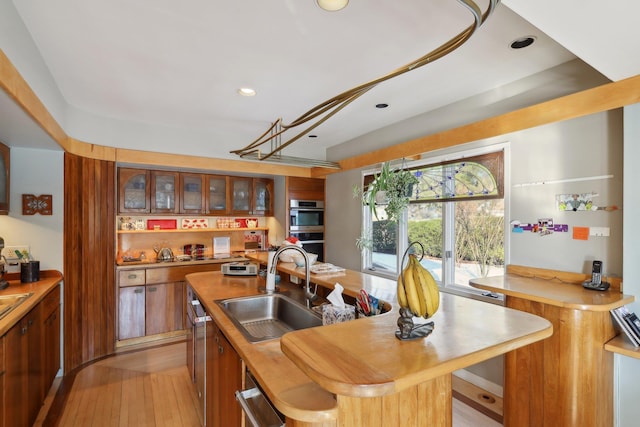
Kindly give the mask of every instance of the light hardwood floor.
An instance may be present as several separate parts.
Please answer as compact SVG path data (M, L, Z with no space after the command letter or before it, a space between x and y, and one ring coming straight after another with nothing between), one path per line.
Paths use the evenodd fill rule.
M113 356L94 363L78 371L73 382L70 377L58 382L59 390L52 389L34 426L85 427L138 426L163 427L196 427L200 426L195 407L197 399L187 371L185 343L177 343ZM501 427L499 423L453 398L453 427Z

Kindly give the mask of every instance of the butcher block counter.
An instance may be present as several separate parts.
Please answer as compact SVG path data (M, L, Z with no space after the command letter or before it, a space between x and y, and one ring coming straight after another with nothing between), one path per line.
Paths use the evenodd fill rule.
M40 280L35 282L27 283L21 283L20 278L20 273L10 273L6 275L10 286L0 291L0 297L17 294L32 293L32 295L5 315L0 321L0 336L3 335L21 319L34 307L44 299L62 280L62 274L54 270L45 270L40 272Z
M613 426L613 354L605 350L604 345L617 334L609 310L633 302L635 297L620 293L619 278L606 292L583 289L582 282L588 279L587 275L519 266L508 266L506 276L471 279L471 286L488 291L505 294L505 306L544 317L552 323L554 332L551 338L509 353L505 355L504 426L545 427L593 426L604 427Z
M392 299L392 311L381 315L358 319L345 323L319 327L287 333L281 339L252 344L246 340L215 302L220 299L258 294L265 283L261 278L224 276L219 272L187 274L187 279L212 318L228 339L257 379L272 402L287 418L288 425L295 426L451 426L451 372L549 337L552 333L552 324L538 316L457 296L442 294L441 308L432 319L435 323L435 331L426 338L413 341L400 341L395 336L398 307ZM343 285L346 293L354 296L363 285L376 297L376 287L387 293L396 286L394 281L347 271L343 275L311 277L313 282L332 287L336 281ZM281 272L304 276L304 269L297 269L293 263L278 263ZM355 283L360 276L362 283Z

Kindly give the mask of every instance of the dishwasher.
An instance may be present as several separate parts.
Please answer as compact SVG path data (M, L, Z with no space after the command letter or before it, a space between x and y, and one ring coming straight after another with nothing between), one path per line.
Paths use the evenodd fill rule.
M192 289L188 286L187 293L187 308L188 320L191 330L189 333L190 337L188 344L192 348L187 350L187 355L192 357L192 361L188 361L193 367L191 371L196 388L198 400L198 415L203 426L207 425L206 424L206 340L207 328L212 328L212 320L203 307Z
M284 415L277 411L267 397L265 393L261 390L251 372L247 369L245 377L245 389L241 391L236 391L236 398L240 404L244 413L247 426L256 427L285 427L285 419Z

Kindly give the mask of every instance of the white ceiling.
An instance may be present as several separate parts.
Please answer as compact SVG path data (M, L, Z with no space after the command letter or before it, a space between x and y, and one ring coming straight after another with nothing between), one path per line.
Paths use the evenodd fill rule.
M341 12L324 12L311 0L182 0L124 0L98 1L76 0L12 0L16 10L54 82L64 109L51 112L70 136L88 142L118 147L234 158L229 152L252 142L278 117L291 121L318 104L350 88L382 76L436 48L472 23L472 16L457 0L354 0ZM326 149L358 138L367 133L487 92L500 95L500 89L576 58L580 59L613 81L640 74L640 31L633 20L640 8L633 0L608 0L606 4L581 0L505 0L466 45L440 60L378 85L312 132L317 138L304 138L292 145L291 154L324 159ZM5 94L0 95L0 139L13 146L53 147L50 138L26 129L28 120ZM511 41L529 34L537 39L533 46L517 51L508 48ZM259 92L252 98L239 97L235 90L247 85ZM390 104L386 110L375 109L377 102ZM489 0L477 0L484 11ZM39 85L22 73L33 88ZM0 38L0 48L12 59ZM42 98L48 94L36 92Z

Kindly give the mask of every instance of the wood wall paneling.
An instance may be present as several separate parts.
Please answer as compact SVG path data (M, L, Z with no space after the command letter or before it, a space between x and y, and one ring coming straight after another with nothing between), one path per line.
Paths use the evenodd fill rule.
M115 278L115 163L107 160L97 160L66 153L64 172L65 176L64 189L64 299L65 303L64 318L64 370L68 372L82 364L113 353L115 349L115 309L116 305Z

